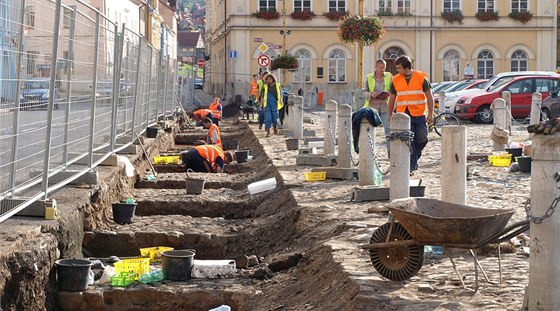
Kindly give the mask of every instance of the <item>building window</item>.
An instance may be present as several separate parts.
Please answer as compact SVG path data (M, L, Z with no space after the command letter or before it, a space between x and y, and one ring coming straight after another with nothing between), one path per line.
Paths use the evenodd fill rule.
M293 7L294 7L294 11L311 11L311 0L294 0Z
M298 60L299 69L298 72L294 73L294 80L293 78L294 83L307 82L311 82L312 64L311 54L308 50L304 49L299 49L293 54Z
M459 74L460 70L460 55L458 51L454 50L446 51L443 57L443 81L456 81L460 80Z
M346 0L329 0L328 3L328 12L333 11L346 12Z
M391 74L396 74L397 72L395 64L395 60L400 56L405 55L404 51L401 48L395 46L388 48L383 54L383 58L386 62L387 64L386 71L393 73Z
M494 4L494 0L478 0L477 3L477 12L489 12L487 11L493 12L495 9Z
M512 54L511 61L511 71L527 71L528 69L528 59L527 54L525 51L521 50L517 50Z
M328 66L329 82L346 82L346 55L341 49L335 49L329 53L328 62Z
M63 28L67 29L70 28L72 17L73 14L72 10L68 9L69 8L64 8L63 21Z
M488 79L494 76L494 57L492 52L488 50L483 50L478 54L477 59L477 70L478 78L481 79Z
M400 14L410 14L411 12L411 1L409 0L398 0L397 5L397 13Z
M444 0L443 3L443 10L444 12L448 12L456 10L461 10L461 1L459 0Z
M36 62L38 58L39 52L40 51L28 51L27 54L27 74L32 75L34 75L36 72Z
M275 11L276 9L276 0L259 0L259 11Z
M29 28L33 29L35 26L35 13L34 6L27 6L26 9L26 24Z
M391 12L391 4L392 0L380 0L379 3L379 12Z
M512 0L511 3L511 12L527 12L528 10L528 0Z

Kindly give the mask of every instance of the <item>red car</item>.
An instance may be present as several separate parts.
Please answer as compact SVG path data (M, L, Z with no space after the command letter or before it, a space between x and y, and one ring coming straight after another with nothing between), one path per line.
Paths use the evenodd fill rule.
M511 92L511 113L514 118L525 118L530 114L532 98L532 94L536 92L541 93L543 100L554 90L560 86L560 77L556 76L520 76L516 77L508 77L503 79L496 85L483 94L475 94L462 97L456 104L454 111L460 117L466 119L471 119L478 123L493 123L493 114L490 106L495 99L502 97L502 92L507 91Z

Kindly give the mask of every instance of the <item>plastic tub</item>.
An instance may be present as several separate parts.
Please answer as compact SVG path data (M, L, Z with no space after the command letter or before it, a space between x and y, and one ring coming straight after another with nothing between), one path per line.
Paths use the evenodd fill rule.
M237 162L239 163L243 163L247 161L249 153L249 150L237 150L239 151L235 151L235 157Z
M260 193L266 191L275 189L276 187L277 182L275 178L271 178L263 180L262 180L248 185L248 190L250 194L255 194Z
M529 173L531 172L531 166L532 158L529 156L521 156L516 158L519 166L519 170L520 172Z
M116 223L123 224L130 224L133 222L132 220L135 214L135 210L137 205L136 203L127 203L119 202L121 203L116 203L112 204L112 206L113 218Z
M322 181L326 180L327 172L325 171L321 171L317 172L309 172L304 174L305 176L305 180L308 181Z
M57 267L57 282L60 290L65 291L86 291L88 284L88 278L91 270L92 262L88 260L82 259L60 259L55 262Z
M166 279L174 281L180 281L190 279L191 277L192 270L195 253L196 252L190 249L188 250L179 250L167 251L162 253L162 269L166 275Z

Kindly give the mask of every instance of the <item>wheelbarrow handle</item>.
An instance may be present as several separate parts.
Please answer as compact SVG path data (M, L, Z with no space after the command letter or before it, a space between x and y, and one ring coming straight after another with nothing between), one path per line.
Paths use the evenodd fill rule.
M489 244L493 244L500 243L520 234L528 230L530 226L530 220L523 220L506 227L499 232L495 234L487 239L477 244L476 248L488 245Z

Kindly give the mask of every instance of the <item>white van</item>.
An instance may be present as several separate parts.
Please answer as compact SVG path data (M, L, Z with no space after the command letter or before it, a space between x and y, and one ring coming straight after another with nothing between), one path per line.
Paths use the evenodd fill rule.
M445 112L455 113L455 106L458 100L463 97L467 95L481 94L486 92L495 85L499 83L503 78L519 76L532 76L536 75L551 76L560 76L554 72L540 71L520 71L516 72L506 72L500 73L495 76L487 82L482 88L463 90L446 94L445 99Z

